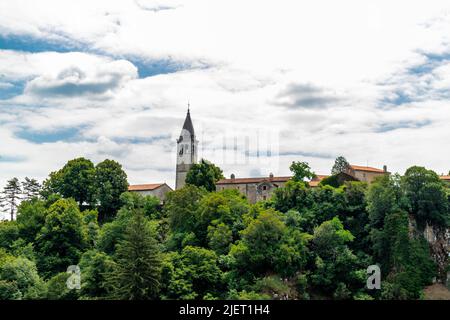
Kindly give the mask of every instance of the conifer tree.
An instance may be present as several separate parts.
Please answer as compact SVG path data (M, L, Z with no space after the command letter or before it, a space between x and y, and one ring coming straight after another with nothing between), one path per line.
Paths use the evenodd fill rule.
M14 216L20 203L22 191L21 186L19 181L16 177L7 181L7 185L5 186L3 191L0 197L0 209L4 212L10 214L11 221L14 220Z
M123 241L118 244L115 262L110 278L109 285L113 298L117 299L140 300L155 299L159 291L161 268L161 258L159 253L155 236L151 230L148 222L141 211L134 211L133 217L125 232Z
M38 197L41 189L41 186L37 180L32 178L25 177L25 179L22 183L22 187L24 196L24 200L29 200L35 197Z

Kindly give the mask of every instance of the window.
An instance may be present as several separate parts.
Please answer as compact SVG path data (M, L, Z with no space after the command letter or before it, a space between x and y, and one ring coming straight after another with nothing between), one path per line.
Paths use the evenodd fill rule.
M266 200L268 198L265 196L263 196L263 200Z
M267 186L265 184L263 187L263 190L267 190Z

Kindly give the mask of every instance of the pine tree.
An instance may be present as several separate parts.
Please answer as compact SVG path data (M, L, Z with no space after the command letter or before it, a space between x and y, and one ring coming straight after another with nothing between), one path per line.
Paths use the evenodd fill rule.
M1 196L0 197L0 207L3 212L10 214L11 221L14 220L14 216L18 207L20 203L22 191L19 180L16 177L7 181L7 185L5 186Z
M41 189L41 185L39 183L36 179L31 179L27 177L26 177L22 184L23 191L24 197L25 195L24 200L29 200L35 197L38 197L40 193Z
M149 224L141 211L136 211L124 234L124 240L118 244L116 255L116 262L110 275L109 286L112 293L112 297L116 299L141 300L156 298L159 291L161 268L161 260L154 234L150 229Z

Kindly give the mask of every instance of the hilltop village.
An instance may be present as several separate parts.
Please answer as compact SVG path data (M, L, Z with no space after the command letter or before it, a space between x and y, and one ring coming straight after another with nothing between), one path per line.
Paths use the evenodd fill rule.
M237 177L233 172L228 179L221 179L216 182L216 191L228 189L235 189L247 197L250 203L255 203L259 201L264 201L270 198L276 189L284 186L286 182L290 180L293 176L275 176L271 173L265 177ZM175 187L176 191L185 185L186 176L191 167L198 162L198 142L195 132L189 108L179 137L177 140L177 157ZM341 180L350 181L358 181L370 183L376 178L390 173L385 164L382 169L367 166L355 165L351 164L347 170L339 174ZM128 190L131 192L136 192L142 195L152 195L158 197L162 203L165 199L167 193L173 190L167 183L149 183L148 184L130 185ZM317 187L322 180L327 178L331 175L318 174L308 182L309 186L313 188ZM442 175L441 180L450 182L450 175Z

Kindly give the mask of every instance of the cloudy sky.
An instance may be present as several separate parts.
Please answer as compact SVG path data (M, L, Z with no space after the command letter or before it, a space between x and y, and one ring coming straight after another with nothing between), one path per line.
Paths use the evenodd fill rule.
M328 174L336 156L343 155L353 164L381 167L385 163L392 172L402 172L411 165L422 165L442 174L450 169L450 1L358 1L283 1L185 0L176 1L124 0L38 1L0 0L0 185L12 177L34 177L41 180L72 158L85 156L97 163L107 158L119 161L127 172L130 183L166 182L174 186L176 138L180 133L189 100L202 156L220 165L227 176L234 172L236 176L287 175L292 160L308 161L316 173Z

